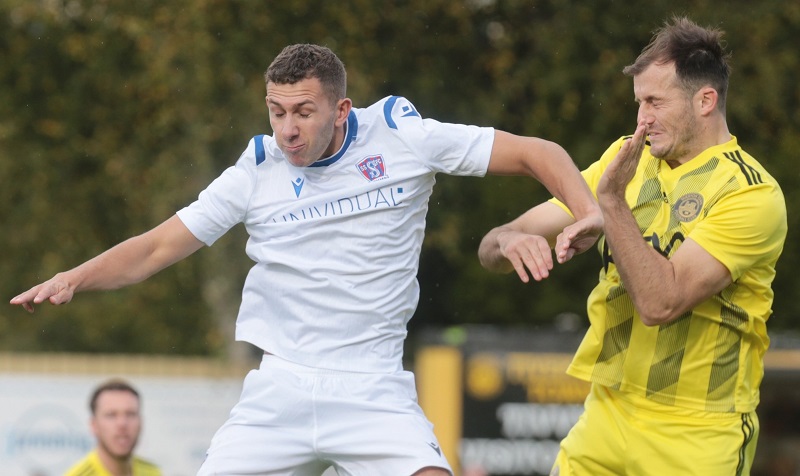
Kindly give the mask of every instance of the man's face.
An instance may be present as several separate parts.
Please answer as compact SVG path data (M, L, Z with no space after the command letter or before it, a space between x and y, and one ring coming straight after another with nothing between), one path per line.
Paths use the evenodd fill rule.
M650 152L653 156L669 162L673 167L692 159L697 154L697 119L691 98L680 88L673 63L666 64L652 64L641 73L633 78L635 99L639 104L638 121L645 120L651 148Z
M107 390L100 394L96 403L96 409L91 421L91 428L97 440L99 451L104 452L115 459L122 460L130 458L137 443L141 428L140 408L138 398L132 393L122 390Z
M336 127L343 125L347 115L341 106L344 100L340 100L334 105L329 97L325 95L320 82L317 78L308 78L293 84L282 84L268 83L266 101L269 112L270 123L279 147L292 165L300 167L308 166L320 159L334 154L339 144L335 136Z

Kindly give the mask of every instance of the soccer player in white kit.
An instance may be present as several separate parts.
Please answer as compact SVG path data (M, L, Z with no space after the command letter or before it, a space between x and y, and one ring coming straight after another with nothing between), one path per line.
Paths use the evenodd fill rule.
M76 291L117 288L138 282L218 239L236 224L243 222L250 236L245 250L255 263L245 282L235 337L265 350L262 364L246 376L240 400L213 439L199 475L319 475L332 466L340 476L411 475L441 476L453 474L417 401L413 374L402 369L402 354L407 324L417 306L419 290L416 278L428 203L437 173L470 176L490 174L533 176L567 205L578 220L560 235L554 253L560 263L589 248L600 234L604 222L591 192L567 153L557 144L536 138L518 136L486 127L450 124L422 118L412 103L403 97L389 96L366 108L354 108L346 95L346 74L343 64L329 48L303 44L286 46L266 71L266 103L273 135L254 136L237 162L200 193L198 200L153 229L35 287L10 301L32 312L34 303L68 303ZM553 261L531 272L536 280L546 275Z

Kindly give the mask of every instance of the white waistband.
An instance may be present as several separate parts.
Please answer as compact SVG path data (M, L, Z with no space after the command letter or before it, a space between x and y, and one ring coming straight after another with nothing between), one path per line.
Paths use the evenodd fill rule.
M289 361L268 352L264 352L261 365L264 368L274 368L288 370L295 373L319 375L362 375L365 373L328 369L308 366L301 364Z

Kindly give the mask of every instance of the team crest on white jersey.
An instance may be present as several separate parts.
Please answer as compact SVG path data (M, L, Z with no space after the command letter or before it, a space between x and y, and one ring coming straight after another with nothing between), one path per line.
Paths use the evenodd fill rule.
M672 208L672 211L675 217L680 221L685 223L694 220L699 214L703 207L704 199L702 195L698 193L689 193L679 198Z
M382 179L387 177L385 161L381 155L375 155L366 157L356 164L359 171L369 182Z

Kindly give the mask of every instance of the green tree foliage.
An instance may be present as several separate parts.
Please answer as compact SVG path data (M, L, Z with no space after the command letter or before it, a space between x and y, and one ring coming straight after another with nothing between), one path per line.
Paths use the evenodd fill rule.
M795 2L727 2L654 0L641 7L611 0L576 2L564 0L418 0L375 2L370 0L266 2L235 0L122 1L118 0L0 0L0 200L0 246L6 253L0 265L0 290L7 298L161 222L193 199L202 188L237 158L252 135L268 132L262 72L284 45L299 42L323 43L336 51L348 67L349 95L359 107L390 94L409 96L423 116L445 121L495 126L519 134L541 136L563 144L581 167L588 165L616 138L633 130L636 112L630 80L620 73L650 38L651 31L672 13L686 13L699 22L726 29L735 67L728 107L730 127L748 151L762 160L783 185L790 212L798 201L798 175L790 154L800 147L796 39L800 31L800 6ZM0 349L201 354L225 353L230 341L243 278L250 264L243 251L245 234L239 226L216 244L141 284L120 291L77 296L69 306L40 308L32 317L10 306L0 312ZM476 249L483 233L549 196L542 186L523 178L440 178L433 197L420 273L421 301L413 325L466 323L545 324L560 312L584 313L584 303L599 271L599 256L591 252L557 268L548 282L523 286L516 277L488 274L477 264ZM793 239L797 218L790 213L790 238L777 272L774 328L797 325L800 304L791 298L800 278L788 272L800 258Z

